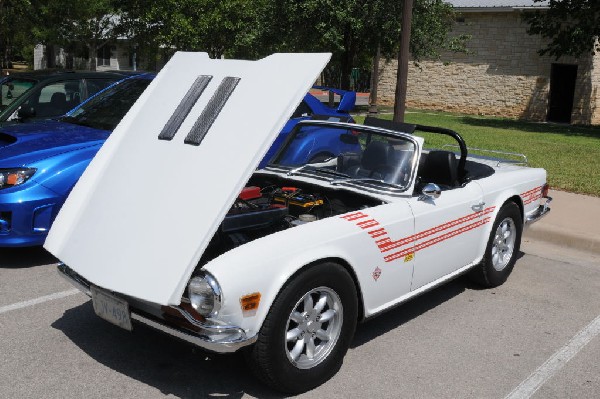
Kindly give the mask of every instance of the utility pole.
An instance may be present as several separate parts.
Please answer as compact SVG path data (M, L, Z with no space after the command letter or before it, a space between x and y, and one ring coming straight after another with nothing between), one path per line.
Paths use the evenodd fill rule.
M413 4L413 0L404 0L402 16L401 37L400 50L398 60L396 89L393 122L404 122L404 116L406 108L407 82L409 55L409 49L411 30Z

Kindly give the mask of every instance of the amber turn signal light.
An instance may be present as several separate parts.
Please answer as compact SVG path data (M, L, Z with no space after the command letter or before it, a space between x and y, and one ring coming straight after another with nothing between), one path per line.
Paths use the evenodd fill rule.
M255 310L258 308L260 301L261 297L261 293L253 293L241 297L240 299L240 303L243 311L248 311Z

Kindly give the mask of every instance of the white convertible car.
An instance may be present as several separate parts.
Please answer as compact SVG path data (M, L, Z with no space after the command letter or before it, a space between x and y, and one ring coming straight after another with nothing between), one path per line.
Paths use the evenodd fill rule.
M318 120L301 122L266 168L255 170L264 153L329 59L329 54L276 54L259 61L212 60L202 53L177 53L134 105L85 172L67 200L51 230L44 247L60 259L59 272L92 298L97 315L130 331L137 321L216 353L244 350L253 370L264 381L278 390L295 393L308 390L331 378L339 369L358 323L466 272L486 287L498 286L506 280L517 259L523 227L549 212L545 170L490 158L468 156L466 144L457 133L444 129L369 121L369 126ZM326 131L332 148L347 149L317 163L304 164L294 160L314 147L305 138ZM457 152L431 149L424 140L441 134L456 141ZM263 111L266 102L270 112Z

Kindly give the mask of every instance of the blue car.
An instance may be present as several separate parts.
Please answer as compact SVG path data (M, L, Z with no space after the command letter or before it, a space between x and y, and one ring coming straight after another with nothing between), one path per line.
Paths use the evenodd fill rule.
M0 129L0 247L34 246L43 244L48 231L60 208L71 190L91 160L115 127L152 80L153 75L140 75L120 81L57 120L49 120L9 126Z
M299 121L311 119L335 121L340 122L355 122L349 113L355 107L356 97L355 92L336 89L317 87L329 91L340 96L338 108L333 108L326 106L310 93L306 95L278 136L259 164L259 168L263 168L275 155ZM302 144L298 146L298 150L294 155L294 160L289 159L287 164L299 164L320 162L342 152L360 151L360 146L339 148L339 131L335 129L328 129L326 133L322 132L318 136L320 140L316 140L317 136L303 131Z
M131 77L114 84L58 119L9 126L0 129L0 247L20 247L42 245L53 221L69 193L87 166L115 127L152 80L155 75L145 74ZM342 121L352 120L348 112L354 105L354 92L339 92L341 99L338 109L328 108L312 95L307 94L298 108L262 161L261 166L266 165L299 120L314 118L337 118ZM316 162L334 153L338 153L340 149L314 144L312 137L307 137L306 145L297 152L299 158Z

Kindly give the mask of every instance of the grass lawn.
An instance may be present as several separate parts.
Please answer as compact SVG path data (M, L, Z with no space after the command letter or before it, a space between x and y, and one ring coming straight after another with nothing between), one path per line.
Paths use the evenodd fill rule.
M469 147L526 154L530 166L546 168L548 174L548 181L552 188L596 196L600 196L600 127L586 127L541 123L526 122L514 119L496 118L413 110L406 113L406 123L412 123L449 128L461 134ZM379 118L391 119L393 115L380 113ZM433 144L437 147L442 143L437 136ZM360 124L365 119L361 116L355 118ZM443 142L452 143L452 139ZM429 136L423 135L428 141Z

